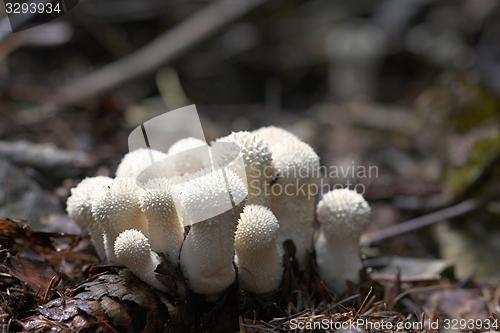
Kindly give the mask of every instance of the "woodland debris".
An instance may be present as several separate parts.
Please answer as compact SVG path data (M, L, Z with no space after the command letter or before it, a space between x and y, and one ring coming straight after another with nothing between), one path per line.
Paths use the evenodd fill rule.
M33 167L45 171L51 171L51 174L62 176L67 176L74 175L90 165L90 159L88 155L82 152L73 151L60 149L50 144L38 144L25 141L0 141L0 157L4 158L18 165Z
M43 190L39 184L22 172L22 170L8 161L0 158L0 218L5 217L33 222L34 228L43 228L36 222L41 218L60 211L61 209L56 201L50 194Z

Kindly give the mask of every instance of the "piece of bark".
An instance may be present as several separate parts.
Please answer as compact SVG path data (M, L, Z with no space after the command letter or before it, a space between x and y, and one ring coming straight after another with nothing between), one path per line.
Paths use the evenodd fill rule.
M126 269L122 269L116 274L107 273L97 276L93 280L85 282L76 288L68 295L61 296L38 308L32 316L16 321L22 330L29 332L72 332L85 330L85 332L178 332L175 319L176 315L175 307L151 288L144 284Z

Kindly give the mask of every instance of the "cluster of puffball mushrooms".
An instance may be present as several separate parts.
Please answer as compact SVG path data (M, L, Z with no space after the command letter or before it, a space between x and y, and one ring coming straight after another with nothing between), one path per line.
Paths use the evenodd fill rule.
M72 191L67 201L67 212L72 219L87 231L101 260L124 266L144 282L161 291L167 291L154 270L163 260L168 260L171 265L180 268L191 291L214 298L239 279L240 288L253 294L266 294L279 289L283 274L283 242L290 239L295 245L295 256L300 268L304 269L309 253L315 251L319 274L327 287L338 293L345 292L346 280L357 282L362 264L359 254L359 242L362 230L369 219L370 207L360 194L348 189L335 189L325 194L317 204L315 196L296 190L302 185L318 182L319 158L312 148L291 133L278 127L270 126L250 132L245 131L233 133L215 141L233 143L239 147L248 186L235 174L228 171L223 180L218 172L207 172L175 186L168 177L150 178L146 188L137 185L136 178L148 165L148 159L153 156L156 161L207 144L195 138L185 138L172 145L167 153L149 149L139 149L126 154L119 165L114 178L100 176L83 179ZM175 198L200 208L219 198L223 189L221 180L226 181L233 197L240 197L242 202L231 210L192 225L186 236L181 213L176 210ZM268 191L264 189L277 186L287 187L287 191ZM319 228L314 227L315 215L319 223Z

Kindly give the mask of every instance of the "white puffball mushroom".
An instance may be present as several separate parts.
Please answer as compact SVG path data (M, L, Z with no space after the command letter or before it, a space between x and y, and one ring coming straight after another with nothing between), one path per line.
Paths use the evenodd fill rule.
M175 195L178 195L182 206L186 213L191 215L194 221L202 221L192 225L181 249L180 264L189 286L194 292L214 297L230 286L235 280L235 272L233 264L234 252L234 233L237 221L237 208L233 208L229 199L228 189L234 202L241 202L247 194L246 187L241 178L229 170L225 170L225 177L220 169L195 178L187 182L173 187ZM209 213L219 211L221 207L225 211L215 216ZM214 217L203 218L207 214Z
M135 275L144 282L157 289L163 291L167 291L167 289L158 279L155 272L156 268L161 262L160 258L156 253L152 251L147 237L140 231L133 229L122 231L116 239L114 246L114 254L118 263L126 267Z
M168 156L164 153L153 149L141 148L128 153L122 158L122 159L116 171L116 177L136 177L145 169L154 163L162 160Z
M281 245L277 242L277 238L279 230L279 222L269 208L259 205L247 205L241 214L235 235L235 248L239 282L242 289L256 294L261 294L268 293L277 289L280 285L284 269L282 259L283 253Z
M172 264L177 265L179 258L179 253L184 237L184 228L178 217L169 182L166 178L156 178L148 181L141 192L139 199L141 209L146 217L148 222L148 228L151 247L153 251L166 254Z
M270 146L275 145L279 145L285 141L292 140L299 140L297 136L290 132L282 128L275 126L266 126L253 131L253 133L257 135L270 145Z
M71 194L67 201L67 207L66 209L69 216L71 218L82 228L86 230L90 236L93 245L100 259L103 260L106 258L103 239L103 231L99 224L94 219L91 212L92 200L96 193L104 190L111 181L110 177L97 176L99 177L88 177L81 181L76 187L71 189Z
M189 150L194 148L206 146L208 144L202 140L192 137L188 137L179 140L172 144L169 149L167 154L172 155Z
M309 145L303 142L291 133L278 127L271 126L255 130L255 134L262 137L267 143L272 153L274 167L276 171L276 180L271 189L272 196L271 208L280 223L280 238L282 242L288 239L293 241L296 251L295 256L301 269L305 268L307 252L312 250L314 213L318 188L317 180L319 176L319 157Z
M272 166L272 155L267 143L255 134L245 131L234 132L227 136L217 139L217 142L228 142L233 143L239 146L245 166L245 171L247 179L248 195L246 202L248 204L258 204L270 206L270 199L265 195L269 192L268 187L274 175L274 170Z
M177 175L184 175L197 172L210 166L209 148L206 142L196 138L189 137L187 138L181 139L173 144L168 151L168 155L171 159L170 161L175 167Z
M105 249L108 260L114 262L115 260L113 249L115 240L118 235L125 230L130 229L136 229L148 235L147 221L140 208L139 200L140 188L138 187L134 178L115 178L106 186L105 190L97 194L92 201L92 216L104 231L104 236L106 244Z
M359 245L361 234L369 220L370 212L370 207L361 194L349 189L338 189L329 192L323 196L317 206L317 217L320 224L320 229L319 236L315 243L316 257L319 273L326 285L337 293L341 293L345 291L346 287L345 281L348 280L357 283L359 279L359 272L362 267L359 250Z

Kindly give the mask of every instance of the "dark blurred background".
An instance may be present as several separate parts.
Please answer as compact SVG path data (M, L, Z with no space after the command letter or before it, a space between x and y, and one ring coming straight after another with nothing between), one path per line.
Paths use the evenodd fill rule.
M212 139L236 130L249 130L266 125L279 125L295 133L315 148L324 165L377 165L378 177L369 179L329 179L333 182L364 182L366 196L373 206L372 232L466 199L487 197L499 190L500 142L500 3L496 0L418 0L284 1L240 0L211 1L159 0L86 0L57 21L5 36L0 45L0 216L26 220L37 228L73 232L79 232L64 216L64 203L70 189L83 177L97 174L112 175L122 155L127 152L127 136L139 123L180 106L196 103L207 138ZM500 204L494 200L472 214L387 241L371 254L396 254L430 258L443 257L455 263L460 277L476 274L486 281L500 281L498 258L500 251Z

